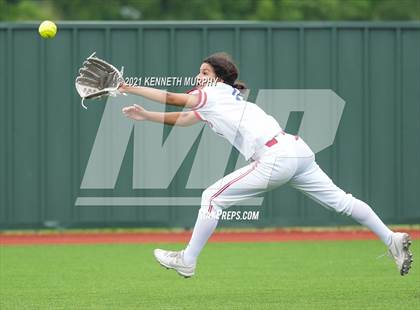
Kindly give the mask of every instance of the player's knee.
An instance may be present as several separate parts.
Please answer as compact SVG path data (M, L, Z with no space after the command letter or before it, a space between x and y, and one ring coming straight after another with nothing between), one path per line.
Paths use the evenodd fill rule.
M210 205L211 199L214 194L214 191L208 188L209 189L204 190L202 194L201 201L201 207L205 207Z
M214 194L215 195L217 191L213 190L208 188L209 189L204 190L202 194L201 203L201 207L203 208L208 207L211 205L214 207L218 207L217 203L217 199L214 198Z
M202 217L203 216L211 218L216 218L218 219L222 210L212 201L212 198L215 193L216 192L210 189L207 189L203 191L201 201L201 207L199 213Z
M338 202L335 209L338 213L348 215L346 216L350 216L351 215L353 206L355 199L350 193L345 193Z

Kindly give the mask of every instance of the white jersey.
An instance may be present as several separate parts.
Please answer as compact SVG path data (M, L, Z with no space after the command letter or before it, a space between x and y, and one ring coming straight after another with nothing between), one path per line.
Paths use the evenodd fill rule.
M198 103L192 109L197 117L201 120L205 121L214 132L228 140L247 160L252 157L255 152L261 148L270 140L283 131L277 121L271 116L267 114L260 108L256 104L243 100L238 90L224 83L219 82L214 86L206 86L202 90L198 89L189 93L193 94L197 94L199 97Z

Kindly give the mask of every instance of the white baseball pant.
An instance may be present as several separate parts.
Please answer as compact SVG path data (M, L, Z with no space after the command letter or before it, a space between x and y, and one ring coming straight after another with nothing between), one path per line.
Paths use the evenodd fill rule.
M254 161L246 166L235 171L216 182L202 193L201 207L190 242L184 252L184 258L187 263L195 262L199 254L216 227L220 215L223 210L234 204L280 186L287 183L319 203L326 208L350 216L356 221L372 230L386 245L390 244L392 232L379 218L367 204L355 198L335 185L316 163L314 154L307 144L299 137L283 133L276 137L277 143L271 146L265 146L252 157Z
M252 197L287 183L299 190L325 207L347 215L351 215L353 197L337 187L316 163L314 153L301 138L287 134L281 134L275 138L278 142L270 147L265 146L253 156L253 162L231 173L215 183L203 192L201 207L215 214L219 214L224 209L238 202Z

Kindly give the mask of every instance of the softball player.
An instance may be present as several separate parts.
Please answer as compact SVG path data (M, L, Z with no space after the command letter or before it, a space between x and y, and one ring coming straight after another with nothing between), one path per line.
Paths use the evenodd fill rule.
M409 248L411 242L408 234L393 232L385 225L367 204L338 188L316 163L314 154L308 146L301 138L285 133L274 118L267 114L255 104L243 100L240 94L241 84L237 83L238 69L227 54L219 53L210 56L203 61L197 78L199 87L188 94L172 93L146 87L134 87L124 84L120 87L120 91L142 96L161 103L189 108L189 111L164 113L148 111L137 105L126 107L122 111L126 116L135 120L145 120L179 126L189 126L201 121L206 123L212 130L229 141L250 163L219 180L203 192L199 214L188 246L182 251L169 251L158 249L154 250L154 256L162 266L175 270L184 277L190 277L194 275L198 256L216 227L222 210L234 204L287 183L319 203L326 208L348 216L371 230L384 242L395 261L401 275L407 274L411 266L412 258ZM214 85L209 84L210 78L218 81Z

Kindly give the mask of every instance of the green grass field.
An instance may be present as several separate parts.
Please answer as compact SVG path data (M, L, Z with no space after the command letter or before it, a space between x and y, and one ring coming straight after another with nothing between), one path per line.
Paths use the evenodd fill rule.
M376 259L385 249L379 241L348 241L336 242L324 241L320 242L253 243L240 243L208 244L201 256L196 276L190 279L181 278L173 271L162 268L153 260L152 251L156 246L148 244L130 245L85 245L11 246L0 248L0 309L217 309L420 309L420 269L416 263L407 277L400 277L393 261L386 257ZM412 246L413 255L420 255L420 241L415 241ZM173 244L158 244L161 248L178 249L183 245Z

